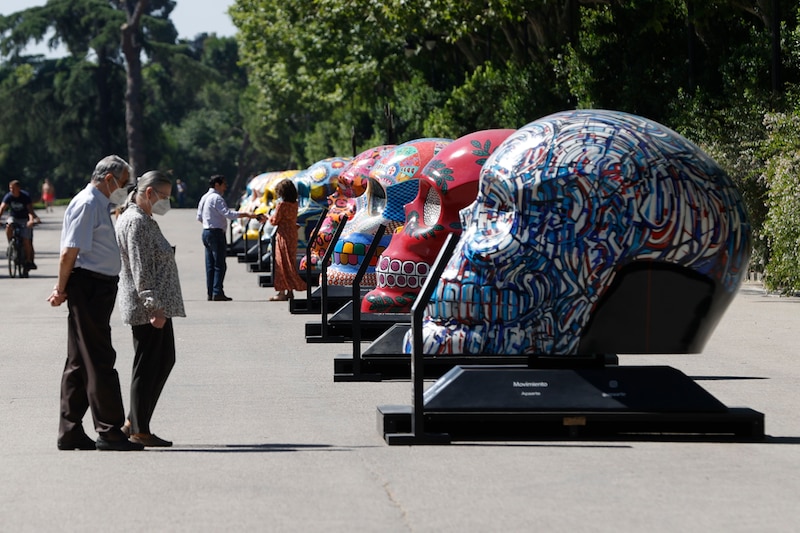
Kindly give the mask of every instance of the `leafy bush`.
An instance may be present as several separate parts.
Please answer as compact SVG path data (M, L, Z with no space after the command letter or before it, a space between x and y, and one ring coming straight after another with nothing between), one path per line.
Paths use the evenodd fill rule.
M768 289L789 293L800 290L800 179L800 112L795 111L788 113L773 113L766 116L765 123L769 134L766 146L771 154L767 161L763 177L768 187L767 203L768 211L764 226L764 232L770 253L765 272L765 285Z

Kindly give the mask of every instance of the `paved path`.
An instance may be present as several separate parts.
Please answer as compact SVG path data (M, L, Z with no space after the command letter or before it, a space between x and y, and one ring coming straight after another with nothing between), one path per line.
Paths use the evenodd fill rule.
M800 299L767 297L757 284L744 286L701 355L621 357L621 364L668 364L702 379L699 383L728 406L746 406L765 413L768 438L764 443L620 442L526 442L461 444L438 447L388 447L376 429L376 405L411 403L408 382L333 383L333 355L350 350L348 345L306 344L303 331L307 316L289 314L287 304L267 301L273 290L258 287L256 275L230 257L225 289L233 302L206 302L201 232L191 210L173 210L159 220L168 239L175 244L188 317L175 320L178 360L153 419L153 431L176 443L174 448L137 453L59 452L56 448L59 379L65 357L66 307L52 309L45 301L55 279L62 207L44 218L35 236L38 268L29 279L8 279L4 262L0 274L0 299L4 306L2 362L0 373L0 531L375 531L754 531L796 531L800 520L800 365L797 361ZM112 324L126 406L132 351L130 332L115 313ZM94 437L91 420L86 418L86 431Z

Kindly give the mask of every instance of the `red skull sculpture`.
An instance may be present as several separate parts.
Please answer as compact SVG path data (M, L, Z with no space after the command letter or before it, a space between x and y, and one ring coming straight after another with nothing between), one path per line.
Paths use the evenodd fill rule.
M417 194L418 179L422 169L439 152L453 141L449 139L425 138L406 142L393 148L376 162L370 173L366 192L358 198L356 212L352 220L347 223L340 239L335 245L330 267L327 272L328 285L351 285L371 243L380 225L386 225L387 231L379 243L378 254L386 249L395 230L405 222L404 206ZM362 281L363 286L375 286L375 271L373 265L377 258L373 257Z
M442 150L425 166L420 175L418 193L414 200L405 206L406 222L401 232L393 236L390 244L378 260L376 268L377 287L366 295L362 303L362 312L379 312L402 313L408 312L420 289L447 236L451 233L461 234L460 210L473 202L477 195L479 174L483 164L496 147L515 131L510 129L482 130L459 138Z

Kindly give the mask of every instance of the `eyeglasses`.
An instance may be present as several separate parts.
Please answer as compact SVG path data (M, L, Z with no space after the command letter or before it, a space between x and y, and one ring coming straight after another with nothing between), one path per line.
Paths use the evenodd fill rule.
M154 189L154 190L159 198L160 199L167 199L171 198L171 194L163 194L159 191Z

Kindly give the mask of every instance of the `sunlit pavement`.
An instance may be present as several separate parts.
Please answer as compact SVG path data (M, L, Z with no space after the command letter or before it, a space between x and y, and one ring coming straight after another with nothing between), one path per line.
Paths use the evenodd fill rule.
M432 446L387 446L377 429L376 405L412 403L409 382L333 383L333 356L350 351L349 344L307 344L303 325L314 317L290 314L286 302L268 302L272 289L258 287L257 276L229 257L225 289L232 302L206 302L201 228L192 209L174 210L158 220L176 251L188 317L175 320L178 360L152 421L153 432L176 443L173 448L132 453L60 451L56 449L60 375L66 354L66 305L52 309L45 300L55 281L62 209L40 214L44 222L35 232L37 270L27 279L9 279L5 261L0 272L0 297L4 308L0 379L0 531L83 531L92 529L133 531L489 531L795 531L800 520L800 366L797 361L800 299L767 296L758 282L745 284L702 354L673 356L620 356L620 364L668 364L684 371L729 407L748 407L765 413L767 440L757 443L676 442L494 442ZM126 406L132 354L131 332L116 312L111 322ZM95 436L89 415L84 422L89 436Z

